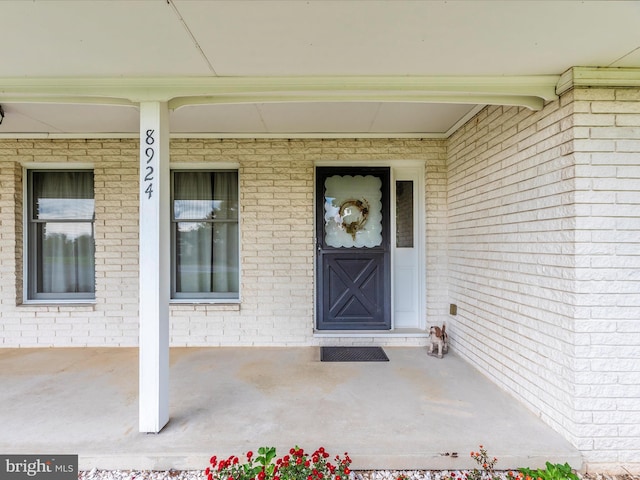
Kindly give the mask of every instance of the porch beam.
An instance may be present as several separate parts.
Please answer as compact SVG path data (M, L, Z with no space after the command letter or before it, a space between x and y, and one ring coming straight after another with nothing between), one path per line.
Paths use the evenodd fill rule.
M140 128L139 253L139 431L157 434L169 420L169 299L170 295L169 274L170 265L169 228L169 114L167 102L155 102L140 103Z
M414 101L430 103L492 103L508 105L519 105L535 109L545 101L556 99L555 89L559 75L541 75L537 76L301 76L259 77L165 77L49 78L0 78L0 100L6 102L34 102L45 101L122 104L159 100L169 102L170 108L201 103L296 102L307 101Z

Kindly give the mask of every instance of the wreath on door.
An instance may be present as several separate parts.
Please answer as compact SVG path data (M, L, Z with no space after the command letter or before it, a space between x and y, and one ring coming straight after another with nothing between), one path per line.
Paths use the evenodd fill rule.
M351 211L346 209L354 208L358 211L356 219L350 222L342 222L341 226L347 233L351 235L354 241L358 231L362 230L367 222L369 214L369 203L365 200L350 199L345 201L340 205L339 212L340 218L344 218L347 215L352 215Z

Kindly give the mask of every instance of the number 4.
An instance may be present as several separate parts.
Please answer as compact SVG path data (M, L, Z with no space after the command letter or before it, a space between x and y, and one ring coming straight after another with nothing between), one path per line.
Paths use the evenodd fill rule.
M145 193L147 193L149 200L152 196L152 191L153 193L152 185L154 184L150 183L149 184L145 190Z

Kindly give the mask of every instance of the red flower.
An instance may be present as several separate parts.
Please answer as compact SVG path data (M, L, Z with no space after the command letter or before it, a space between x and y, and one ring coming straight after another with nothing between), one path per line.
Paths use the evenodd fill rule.
M304 466L308 468L309 466L310 468L310 462L308 459L306 462L305 460Z
M210 463L214 466L215 466L217 461L217 457L216 456L212 456L210 459Z
M263 470L259 472L257 477L258 479L259 480L264 480L266 475L265 474L264 470Z
M247 459L250 461L253 455L253 452L252 451L248 451L246 454Z
M346 468L345 466L344 473L348 475L349 473L350 475L350 470L347 466Z

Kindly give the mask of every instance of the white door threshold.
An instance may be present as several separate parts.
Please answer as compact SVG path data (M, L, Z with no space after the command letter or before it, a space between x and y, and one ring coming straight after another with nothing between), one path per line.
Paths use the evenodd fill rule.
M400 338L424 338L429 336L429 332L421 329L413 328L401 328L403 329L383 330L385 331L375 330L315 330L313 336L316 338Z

